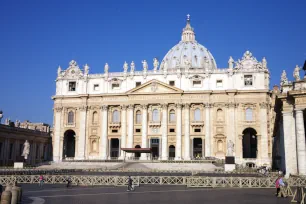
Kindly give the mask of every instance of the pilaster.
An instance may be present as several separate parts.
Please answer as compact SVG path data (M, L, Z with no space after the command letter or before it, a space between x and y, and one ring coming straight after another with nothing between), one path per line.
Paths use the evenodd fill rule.
M101 132L100 149L100 155L102 160L106 160L107 159L108 139L108 107L107 105L103 105L101 108L101 112L102 118L101 123Z
M168 139L167 134L168 130L168 124L167 126L168 120L167 118L168 114L168 104L162 104L162 136L162 160L167 160L169 155L168 150Z
M127 128L127 120L126 122L127 115L126 113L127 107L126 105L122 105L121 108L121 124L122 122L121 130L121 134L120 147L122 148L126 148L126 144ZM121 152L120 155L120 159L124 159L124 153L121 149L120 152Z
M147 112L148 106L144 104L143 106L142 104L142 143L141 147L143 148L147 148L147 126L148 128L147 119ZM143 153L142 152L140 160L141 159L142 160L147 160L147 153Z
M87 106L81 106L83 107L79 107L79 129L80 127L78 138L78 156L77 158L81 160L85 159L85 155L86 137L86 120L87 110Z
M185 105L184 103L185 119L185 125L184 123L185 131L184 137L185 141L185 147L184 160L188 160L192 159L190 157L190 104L186 103Z
M295 110L296 118L296 124L297 142L297 148L298 166L298 171L300 175L306 175L306 154L305 135L305 131L303 114L303 110L299 109L297 109Z
M176 114L177 118L176 123L176 141L175 156L175 160L181 160L182 158L182 104L176 104Z
M55 110L54 126L54 136L53 153L53 161L55 162L59 162L60 160L61 154L60 149L61 134L60 136L61 128L61 117L63 108L61 107L57 107L53 109Z
M210 113L211 105L208 103L206 103L205 106L205 157L210 157L211 155L211 141L210 126L210 122L211 118L210 117Z

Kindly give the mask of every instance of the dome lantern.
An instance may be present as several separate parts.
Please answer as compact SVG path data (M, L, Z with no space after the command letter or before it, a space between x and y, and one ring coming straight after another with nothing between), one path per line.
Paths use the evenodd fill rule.
M183 30L182 34L182 38L181 38L183 42L194 42L195 40L195 36L194 29L191 27L190 22L190 16L188 13L187 18L187 22L185 28Z

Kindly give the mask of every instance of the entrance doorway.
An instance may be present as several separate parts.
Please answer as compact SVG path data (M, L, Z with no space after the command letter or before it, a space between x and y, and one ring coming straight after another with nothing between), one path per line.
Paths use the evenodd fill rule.
M63 152L63 158L74 158L75 156L75 132L72 130L67 130L64 134Z
M110 156L111 158L115 158L119 157L119 139L117 138L112 138L110 141Z
M198 159L202 158L202 139L200 138L194 138L193 141L193 158Z
M150 142L152 150L152 158L158 158L159 156L159 139L157 138L151 139L151 142Z
M173 160L175 157L175 146L174 145L170 145L169 148L169 160Z
M252 128L248 128L243 131L242 146L243 144L243 158L257 158L257 135L256 137L257 132Z
M138 158L142 155L141 154L140 152L136 152L135 155L135 159L140 159ZM135 148L141 148L141 146L140 145L136 145Z

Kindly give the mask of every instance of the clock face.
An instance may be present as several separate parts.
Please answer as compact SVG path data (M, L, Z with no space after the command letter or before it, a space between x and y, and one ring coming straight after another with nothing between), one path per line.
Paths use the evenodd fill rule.
M71 74L74 74L76 72L73 70L72 69Z

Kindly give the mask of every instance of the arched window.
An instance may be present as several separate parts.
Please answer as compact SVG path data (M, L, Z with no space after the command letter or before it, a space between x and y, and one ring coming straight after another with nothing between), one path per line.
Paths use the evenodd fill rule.
M97 152L98 148L97 147L97 142L98 141L94 140L92 142L92 152Z
M141 112L139 109L136 113L136 124L140 124L141 122Z
M153 111L152 120L155 122L159 121L159 113L157 109L154 109Z
M68 124L70 125L74 124L74 112L72 111L71 110L68 114Z
M219 121L223 121L224 120L223 111L222 109L218 109L217 112L217 120Z
M217 148L218 152L223 152L223 141L222 140L218 140L217 143Z
M171 122L175 122L175 112L172 108L172 110L170 110L169 115L169 121Z
M194 115L194 120L196 121L200 121L201 119L201 113L199 108L197 108L196 110L195 108Z
M97 124L98 120L98 113L95 111L93 114L92 122L93 124Z
M252 121L253 120L253 116L252 109L251 108L247 108L246 111L246 121Z
M119 122L120 122L119 110L118 112L118 110L114 110L113 113L112 122L116 122L114 123Z

